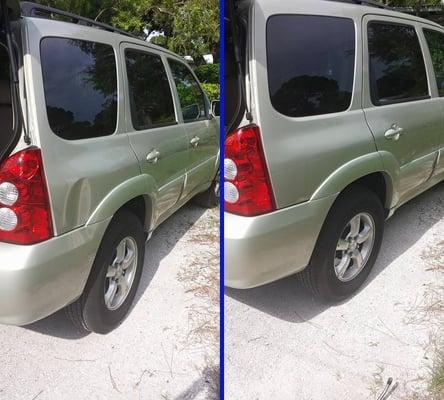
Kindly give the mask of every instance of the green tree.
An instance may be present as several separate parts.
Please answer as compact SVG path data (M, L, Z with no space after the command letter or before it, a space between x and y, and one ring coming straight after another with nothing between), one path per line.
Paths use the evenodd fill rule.
M164 38L157 39L156 42L179 54L192 56L197 65L203 64L202 54L212 54L217 63L219 56L219 0L82 0L36 0L41 4L51 6L106 23L125 30L145 39L148 34L154 31L162 32Z
M206 65L197 66L199 67L195 68L195 72L200 81L206 83L212 83L214 84L219 83L219 64L204 64Z
M217 100L221 99L220 98L220 86L219 84L209 83L202 83L202 87L207 95L210 101Z
M397 7L412 7L415 11L415 15L420 15L423 7L433 7L442 6L441 0L379 0L379 2L384 4L388 6Z

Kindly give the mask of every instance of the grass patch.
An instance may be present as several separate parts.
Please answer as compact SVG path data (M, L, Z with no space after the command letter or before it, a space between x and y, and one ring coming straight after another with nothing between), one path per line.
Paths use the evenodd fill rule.
M444 348L441 348L437 353L432 369L432 376L430 385L429 390L431 394L433 400L440 400L444 399Z

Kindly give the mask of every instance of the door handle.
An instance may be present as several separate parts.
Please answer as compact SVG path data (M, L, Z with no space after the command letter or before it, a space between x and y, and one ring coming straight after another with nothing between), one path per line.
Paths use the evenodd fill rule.
M158 159L159 159L160 153L158 150L155 149L148 153L146 157L146 161L150 163L157 163Z
M190 141L190 143L193 147L197 147L199 143L200 139L198 136L193 137Z
M384 135L387 140L392 140L396 141L399 140L400 136L404 134L406 134L405 133L404 129L400 127L397 123L394 123L389 130L386 131Z

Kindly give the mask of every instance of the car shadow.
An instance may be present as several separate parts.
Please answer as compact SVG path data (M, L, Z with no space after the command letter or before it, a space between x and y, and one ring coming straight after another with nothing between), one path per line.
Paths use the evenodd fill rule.
M201 396L206 395L206 399L218 399L220 390L220 371L218 367L207 365L203 370L200 377L191 384L186 390L182 392L179 396L175 397L175 400L193 400L197 398L204 398Z
M139 286L132 308L135 306L149 286L157 271L162 260L169 255L179 241L194 225L205 212L207 210L190 203L180 209L157 228L149 241L146 245L146 250L144 264L144 268ZM77 340L89 335L89 332L81 331L74 327L65 314L63 309L43 319L22 328L27 329L43 334L70 340Z
M376 263L368 279L360 290L364 290L381 272L419 240L428 231L444 217L444 183L440 183L400 208L391 219L386 222L383 244ZM312 296L301 284L297 275L292 276L264 286L247 290L240 290L225 288L225 295L275 317L289 322L298 323L306 322L333 306L324 304Z

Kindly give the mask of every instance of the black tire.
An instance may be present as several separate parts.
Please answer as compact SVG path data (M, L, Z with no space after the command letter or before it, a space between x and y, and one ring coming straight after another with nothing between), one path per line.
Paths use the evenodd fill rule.
M103 238L95 259L90 275L83 293L79 299L70 305L66 307L66 313L76 327L80 329L97 333L104 334L108 333L120 325L125 318L131 307L140 281L143 267L145 247L144 234L142 225L138 218L132 213L123 210L117 213L112 220ZM115 256L115 251L118 245L123 239L128 237L133 238L137 246L137 251L138 255L135 273L130 289L123 303L116 310L111 310L106 306L104 297L107 271Z
M318 298L327 303L339 303L349 297L363 285L375 263L382 243L384 227L384 209L380 200L375 193L362 186L357 186L349 189L339 196L329 213L320 234L309 265L300 275L303 284ZM335 272L334 261L337 250L336 246L348 223L355 216L362 213L370 214L374 223L374 236L373 247L369 254L366 264L356 277L346 282L340 280Z
M219 194L220 194L219 186L220 188L220 173L218 172L211 186L206 191L199 194L195 197L196 203L202 207L207 208L216 208L219 204L220 198Z

